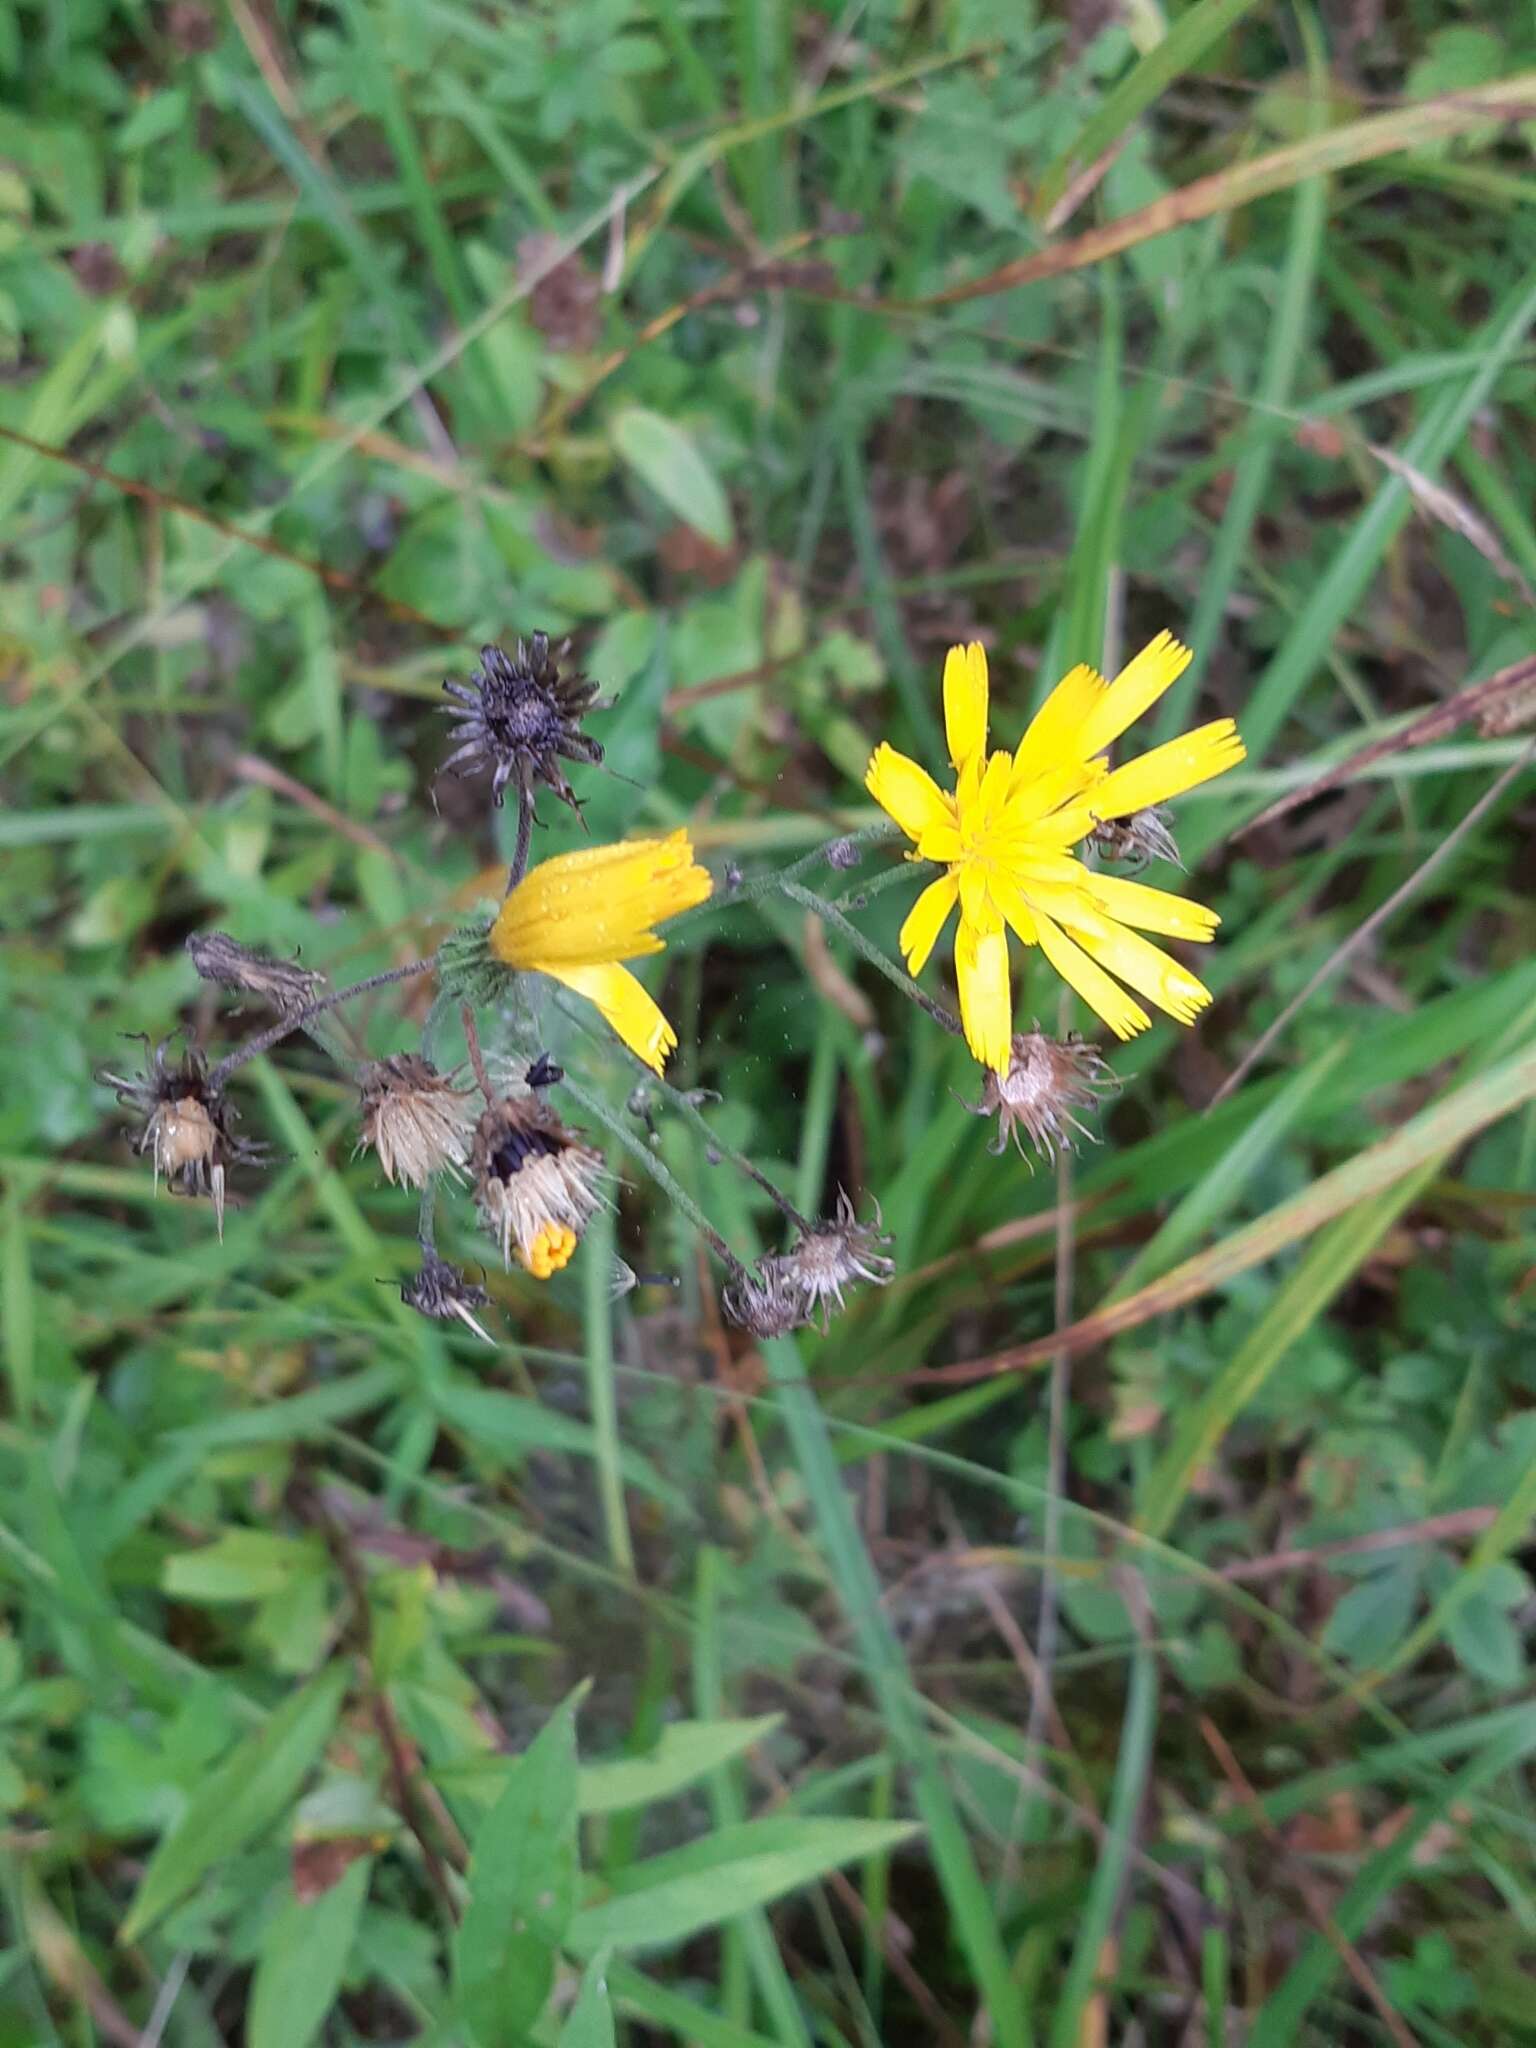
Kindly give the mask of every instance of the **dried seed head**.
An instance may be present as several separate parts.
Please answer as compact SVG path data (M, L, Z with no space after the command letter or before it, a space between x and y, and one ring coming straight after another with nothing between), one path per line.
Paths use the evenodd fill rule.
M888 1284L895 1271L894 1261L878 1248L893 1241L882 1229L878 1203L873 1223L860 1223L846 1192L839 1191L835 1216L804 1235L789 1252L765 1256L757 1262L755 1273L739 1275L723 1290L722 1302L730 1320L760 1336L777 1335L819 1319L823 1335L829 1330L833 1303L840 1310L845 1306L843 1289L861 1280L880 1286Z
M1177 844L1167 820L1167 810L1161 806L1151 806L1124 818L1099 822L1090 836L1090 843L1108 859L1132 862L1140 869L1157 858L1183 868Z
M456 722L449 737L459 745L443 765L446 772L491 771L493 803L500 808L509 781L528 797L540 782L573 808L580 808L559 760L596 764L603 760L602 745L580 731L581 720L592 707L600 685L578 672L562 675L545 633L534 633L526 644L520 640L513 658L492 644L481 648L481 664L465 684L448 678L442 686L455 701L442 709Z
M476 1117L469 1105L470 1091L458 1088L418 1054L394 1055L369 1065L360 1082L362 1128L356 1149L373 1146L388 1181L420 1188L438 1173L458 1174L468 1157Z
M540 1097L510 1094L487 1108L476 1125L472 1153L475 1194L484 1224L498 1242L508 1267L514 1250L526 1271L543 1280L567 1264L589 1220L602 1203L603 1158L572 1133Z
M471 1311L487 1305L489 1297L485 1289L470 1282L462 1272L432 1252L424 1250L421 1271L401 1287L401 1299L405 1304L427 1317L441 1320L456 1318L489 1345L495 1343Z
M157 1187L162 1174L170 1191L192 1197L208 1196L214 1204L218 1234L222 1238L228 1168L235 1163L259 1164L268 1157L268 1147L235 1137L232 1129L237 1113L221 1089L213 1084L204 1055L190 1047L179 1062L169 1061L167 1041L157 1046L142 1075L124 1076L105 1072L101 1078L115 1089L120 1103L132 1107L144 1121L134 1141L135 1152L152 1156Z
M248 948L224 932L190 935L185 944L199 977L231 990L259 996L281 1015L301 1008L313 1001L326 985L325 975L278 959L258 949Z
M1011 1137L1025 1158L1024 1136L1046 1160L1053 1163L1057 1149L1072 1149L1074 1133L1093 1142L1096 1135L1081 1122L1076 1111L1094 1108L1102 1096L1113 1091L1119 1084L1098 1051L1074 1034L1063 1042L1048 1037L1038 1029L1013 1036L1009 1070L1005 1078L988 1071L974 1114L999 1117L998 1135L988 1149L996 1156L1005 1151Z
M722 1292L722 1306L729 1322L759 1337L771 1337L789 1333L809 1320L803 1291L791 1280L781 1275L761 1271L756 1274L743 1270L727 1283Z

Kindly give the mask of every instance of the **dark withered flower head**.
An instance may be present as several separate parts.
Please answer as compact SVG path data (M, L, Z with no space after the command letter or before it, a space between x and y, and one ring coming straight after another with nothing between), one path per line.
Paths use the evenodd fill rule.
M440 1320L456 1318L489 1345L495 1343L471 1311L488 1305L489 1296L485 1289L469 1281L461 1271L432 1252L424 1250L422 1267L416 1275L401 1286L401 1298L404 1304L429 1318Z
M741 1326L763 1336L780 1334L818 1319L824 1335L829 1329L832 1310L845 1308L843 1289L859 1281L885 1286L894 1275L895 1262L879 1248L893 1241L883 1230L878 1203L873 1222L860 1223L848 1195L840 1189L834 1216L807 1233L787 1252L759 1258L755 1273L736 1276L721 1295L727 1314Z
M1150 806L1123 818L1101 821L1090 834L1091 844L1107 859L1132 862L1139 870L1155 859L1165 860L1182 869L1183 865L1165 806Z
M232 1164L261 1164L268 1156L268 1147L235 1136L236 1109L211 1078L206 1059L196 1047L188 1047L179 1061L168 1058L169 1040L156 1047L142 1074L128 1077L106 1072L100 1078L115 1089L120 1103L132 1107L144 1121L133 1142L136 1153L152 1155L157 1188L162 1175L172 1193L212 1199L221 1240L228 1170Z
M449 737L459 745L444 763L445 772L491 771L493 803L500 808L509 782L529 797L540 783L573 808L580 808L560 763L561 759L593 765L603 761L603 746L580 730L582 719L592 707L600 685L577 670L563 674L543 632L518 643L514 657L493 644L481 648L481 663L465 684L448 678L442 686L455 701L442 709L456 722Z
M459 1088L419 1054L393 1055L368 1065L360 1079L361 1132L356 1149L372 1146L389 1181L419 1188L440 1172L459 1173L468 1157L475 1116L469 1105L469 1091Z
M1037 1027L1031 1032L1012 1036L1010 1066L1005 1077L988 1070L974 1114L999 1117L998 1134L988 1149L996 1156L1006 1151L1010 1137L1025 1158L1025 1137L1046 1160L1053 1162L1058 1149L1072 1149L1074 1133L1093 1142L1096 1135L1081 1122L1077 1111L1095 1108L1102 1096L1115 1090L1119 1083L1097 1050L1073 1033L1064 1042L1049 1037Z
M804 1290L784 1275L762 1271L761 1266L757 1274L744 1270L733 1277L722 1290L722 1305L728 1321L758 1337L771 1337L787 1334L809 1321Z
M190 935L185 944L199 977L234 991L256 995L282 1015L311 1003L326 985L325 975L273 957L262 950L245 946L224 932Z
M485 1110L476 1126L471 1157L475 1195L484 1224L496 1240L508 1267L514 1250L524 1269L545 1280L568 1263L588 1222L602 1204L603 1158L569 1129L543 1099L531 1093L508 1095Z

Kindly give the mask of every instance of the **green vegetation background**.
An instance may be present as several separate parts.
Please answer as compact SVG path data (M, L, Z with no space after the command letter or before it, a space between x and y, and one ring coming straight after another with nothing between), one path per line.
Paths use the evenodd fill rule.
M1452 701L1533 650L1536 22L1440 0L1126 2L571 0L519 7L459 0L4 0L0 7L0 1015L0 2044L604 2043L1515 2043L1536 2039L1530 1676L1536 1015L1529 782L1516 692L1479 720ZM566 632L617 703L596 725L614 773L581 778L594 836L691 822L704 857L755 876L869 816L860 772L876 737L932 753L944 646L984 636L1003 739L1070 660L1113 657L1167 624L1199 650L1158 729L1232 712L1251 762L1179 809L1192 890L1223 913L1208 1016L1115 1053L1124 1089L1061 1177L988 1153L970 1062L842 941L773 889L690 923L664 963L682 1083L720 1091L715 1123L815 1208L843 1185L883 1205L900 1272L819 1335L750 1350L723 1330L693 1233L637 1182L556 1283L493 1276L495 1353L403 1310L415 1212L353 1149L352 1090L300 1043L250 1071L243 1125L281 1150L215 1237L207 1210L157 1196L96 1073L181 1021L221 1046L243 1026L194 982L185 934L219 926L346 979L430 946L504 852L477 787L441 780L440 683L489 639ZM656 1114L664 1158L742 1249L771 1238L772 1215L670 1114ZM1396 741L1344 788L1241 840L1239 827L1371 741ZM1405 887L1226 1102L1211 1098L1282 1008ZM909 894L900 877L843 905L888 953ZM408 1044L416 1011L389 992L357 1020L376 1053ZM566 1049L619 1105L631 1079L596 1035ZM1018 1014L1083 1025L1033 969ZM612 1256L678 1283L608 1298ZM445 1243L470 1263L486 1252L461 1204ZM1113 1306L1064 1350L1053 1331Z

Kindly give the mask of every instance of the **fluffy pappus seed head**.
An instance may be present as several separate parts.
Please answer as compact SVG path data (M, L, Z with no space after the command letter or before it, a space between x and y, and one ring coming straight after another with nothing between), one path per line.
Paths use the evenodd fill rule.
M1104 858L1132 863L1138 871L1154 860L1164 860L1180 868L1184 867L1164 806L1151 806L1126 817L1099 822L1090 836L1090 843Z
M470 1091L457 1087L422 1056L402 1053L369 1064L360 1080L361 1132L356 1150L372 1147L389 1182L419 1188L439 1173L460 1174L468 1157L476 1118L470 1103Z
M880 1286L888 1284L895 1272L895 1261L880 1249L894 1240L883 1231L878 1203L873 1222L860 1222L846 1191L839 1191L835 1214L805 1233L788 1252L761 1257L753 1273L736 1275L723 1292L723 1304L730 1320L760 1336L779 1335L817 1320L824 1335L829 1329L833 1307L845 1308L844 1289L860 1281Z
M1025 1139L1051 1164L1059 1149L1073 1150L1074 1135L1096 1142L1095 1134L1083 1124L1077 1112L1094 1108L1103 1097L1117 1090L1118 1082L1098 1051L1074 1034L1064 1041L1052 1039L1038 1029L1013 1036L1009 1068L1006 1076L987 1071L979 1104L972 1106L974 1114L998 1117L998 1133L988 1150L1001 1156L1011 1139L1026 1160Z
M449 738L458 744L443 765L445 773L491 772L493 804L500 808L509 782L525 797L540 783L575 810L580 806L560 763L564 760L596 766L604 758L601 744L581 731L581 720L593 707L600 685L578 671L562 672L545 633L534 633L526 643L519 639L514 657L492 644L481 649L481 663L465 684L449 678L442 686L454 702L441 708L455 722ZM568 643L557 651L564 656Z
M524 1269L545 1280L568 1263L588 1223L602 1203L603 1159L581 1140L542 1099L530 1093L509 1095L485 1109L476 1126L471 1157L475 1196L485 1226L497 1241L508 1268L514 1252Z
M151 1154L157 1188L162 1176L172 1193L212 1199L219 1236L222 1240L228 1169L233 1163L261 1164L268 1156L268 1147L235 1136L236 1109L212 1079L201 1051L190 1046L178 1061L168 1058L169 1040L156 1047L142 1074L127 1077L107 1072L100 1077L116 1091L120 1103L133 1109L143 1121L133 1143L138 1155Z
M424 1251L422 1267L412 1279L401 1285L401 1302L427 1317L438 1320L457 1319L489 1345L495 1343L471 1311L488 1305L489 1295L484 1288L469 1281L461 1271L432 1252Z
M189 935L185 947L200 977L235 992L254 995L269 1004L281 1016L313 1002L326 986L325 976L242 944L225 932Z

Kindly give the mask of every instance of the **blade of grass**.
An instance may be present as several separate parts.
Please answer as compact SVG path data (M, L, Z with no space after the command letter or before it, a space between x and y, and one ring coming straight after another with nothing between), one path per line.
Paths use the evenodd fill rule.
M1089 2003L1099 1994L1096 1978L1124 1896L1150 1764L1157 1719L1157 1664L1150 1634L1150 1617L1143 1612L1130 1658L1130 1680L1104 1836L1099 1841L1093 1876L1064 1981L1058 1997L1049 2038L1050 2048L1076 2048L1090 2036L1087 2030Z
M1330 641L1357 604L1391 544L1412 513L1414 500L1401 475L1388 477L1336 553L1281 646L1256 683L1242 713L1242 731L1251 761L1258 761L1268 751L1300 693L1322 661ZM1431 477L1460 442L1516 348L1527 339L1536 313L1536 282L1527 277L1484 325L1481 336L1482 357L1478 369L1436 399L1422 423L1401 450L1404 461Z
M1277 447L1295 431L1289 404L1303 350L1327 215L1328 187L1324 177L1309 177L1298 185L1292 207L1286 258L1249 425L1205 569L1188 638L1194 658L1167 693L1151 731L1157 743L1171 739L1188 725L1202 676L1220 640L1228 603L1247 558L1254 526L1265 497ZM1309 74L1308 119L1310 133L1318 134L1326 117L1327 70L1315 24L1309 11L1298 7L1297 16L1305 44Z
M1198 0L1111 91L1073 140L1043 171L1030 207L1031 217L1038 222L1048 217L1076 174L1092 166L1178 77L1195 66L1207 50L1253 7L1256 0Z
M1304 180L1425 144L1493 119L1515 118L1536 102L1536 74L1525 73L1496 84L1447 95L1339 127L1181 187L1133 213L1004 266L974 280L922 298L915 305L930 308L967 302L1090 266L1169 231L1289 188Z
M595 1440L598 1484L608 1556L615 1571L632 1580L635 1566L625 1500L612 1342L614 1243L613 1211L601 1207L589 1224L582 1250L587 1395Z
M693 1641L694 1706L697 1717L705 1721L722 1720L729 1714L724 1681L720 1620L722 1593L721 1553L709 1544L699 1554L695 1586ZM739 1934L745 1943L752 1973L779 2042L811 2048L811 2039L765 1908L755 1906L734 1920L725 1932ZM738 1825L748 1820L748 1810L739 1788L734 1764L723 1765L709 1774L709 1795L717 1828Z
M761 1349L840 1598L894 1747L913 1775L913 1795L953 1924L954 1939L967 1958L981 2004L1000 2048L1029 2048L1034 2038L1013 1979L989 1891L982 1879L923 1716L916 1708L905 1660L886 1613L879 1584L855 1522L823 1416L792 1338L765 1339Z
M1421 1804L1388 1847L1372 1854L1334 1910L1334 1925L1346 1941L1355 1941L1366 1931L1382 1905L1411 1874L1415 1852L1431 1827L1485 1786L1536 1750L1536 1708L1528 1708L1513 1727L1493 1740ZM1323 1993L1341 1965L1337 1951L1320 1936L1314 1935L1275 1992L1264 2002L1249 2040L1249 2048L1290 2048L1303 2037L1302 2025L1313 2002Z

